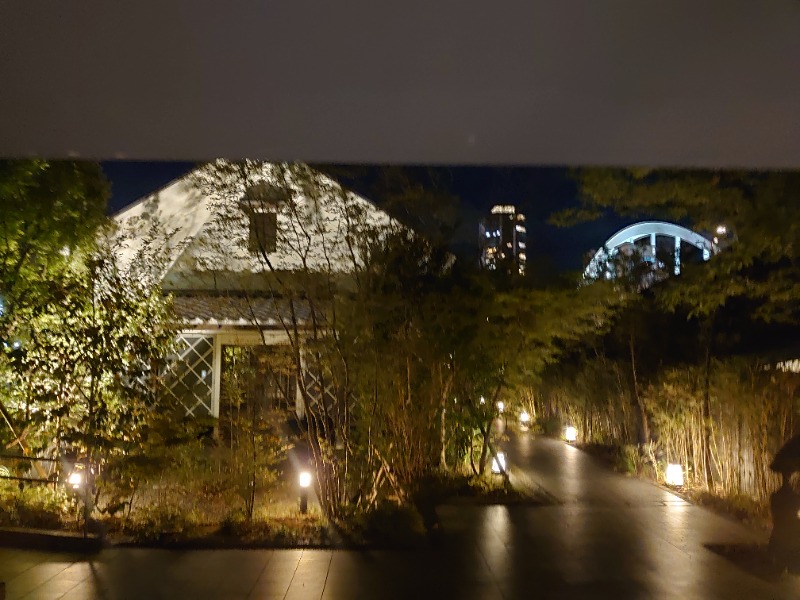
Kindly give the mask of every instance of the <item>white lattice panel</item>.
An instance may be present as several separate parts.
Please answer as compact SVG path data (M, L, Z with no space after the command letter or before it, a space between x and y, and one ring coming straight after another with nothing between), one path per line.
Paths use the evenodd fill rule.
M210 336L187 334L180 333L178 337L178 349L167 367L166 373L167 389L185 408L187 415L196 416L207 416L212 415L213 368L214 346L214 338Z

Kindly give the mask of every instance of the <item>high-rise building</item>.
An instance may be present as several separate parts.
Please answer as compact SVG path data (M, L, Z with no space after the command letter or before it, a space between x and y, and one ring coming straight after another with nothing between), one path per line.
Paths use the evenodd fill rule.
M492 270L503 268L513 269L520 274L524 274L526 269L526 235L525 218L523 214L517 212L514 205L497 205L491 208L490 214L479 223L479 245L481 249L481 265L485 268Z

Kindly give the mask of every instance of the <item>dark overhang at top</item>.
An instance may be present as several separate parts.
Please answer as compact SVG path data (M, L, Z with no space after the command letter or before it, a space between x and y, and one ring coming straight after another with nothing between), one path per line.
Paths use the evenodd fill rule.
M205 3L7 2L0 4L0 156L166 159L250 158L315 162L693 166L704 167L800 167L800 3L795 0L671 0L665 3L636 0L518 0L508 3L465 1L460 2L330 3L280 2Z

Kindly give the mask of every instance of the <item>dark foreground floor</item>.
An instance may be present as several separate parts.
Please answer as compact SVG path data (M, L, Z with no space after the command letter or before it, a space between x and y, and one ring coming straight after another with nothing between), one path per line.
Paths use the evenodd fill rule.
M800 581L791 576L775 577L758 568L764 536L686 502L655 485L611 473L585 454L556 440L522 437L511 441L507 453L519 476L545 488L557 501L551 506L446 506L439 510L445 536L439 546L416 552L369 552L313 550L243 551L232 550L187 552L135 549L110 549L87 561L74 556L0 549L0 581L7 581L7 598L203 599L207 598L334 599L557 598L561 600L586 598L721 599L800 598Z

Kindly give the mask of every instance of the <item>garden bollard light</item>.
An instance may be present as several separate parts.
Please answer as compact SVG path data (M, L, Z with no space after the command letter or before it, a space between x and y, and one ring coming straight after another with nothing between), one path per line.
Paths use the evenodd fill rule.
M311 484L311 473L307 471L301 471L299 475L299 484L301 489L300 500L300 510L301 514L306 514L308 509L308 489Z

